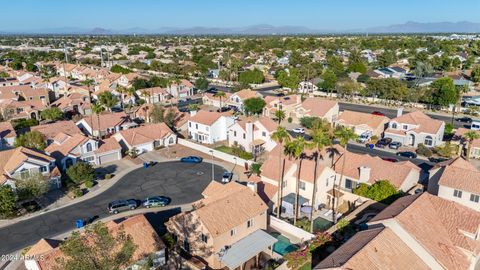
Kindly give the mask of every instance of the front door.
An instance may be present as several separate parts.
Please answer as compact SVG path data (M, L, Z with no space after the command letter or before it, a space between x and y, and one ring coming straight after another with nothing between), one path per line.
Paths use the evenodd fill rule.
M409 138L410 136L409 141L409 145L414 146L415 146L415 137L412 133L411 135L410 133Z

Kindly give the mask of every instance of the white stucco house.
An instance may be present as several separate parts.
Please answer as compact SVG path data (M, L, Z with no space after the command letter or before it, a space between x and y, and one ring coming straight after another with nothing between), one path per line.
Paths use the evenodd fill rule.
M16 136L16 133L13 127L10 122L0 122L0 150L6 148L15 146L14 145L15 140Z
M168 146L176 144L177 140L177 135L164 123L160 123L156 124L152 124L129 129L120 131L112 136L119 142L122 147L122 150L125 151L131 150L135 148L138 152L138 154L152 151L156 149L156 148Z
M443 121L436 120L431 118L422 112L420 111L416 111L402 115L402 110L400 109L397 117L393 119L388 123L388 127L384 133L384 138L390 138L394 141L400 142L404 145L409 146L416 147L421 143L428 147L434 147L442 144L443 140L445 125Z
M256 154L266 151L271 151L277 144L271 137L272 133L274 133L278 125L278 124L268 117L261 117L256 120L254 119L238 121L229 128L228 138L229 146L237 146L248 152Z
M197 142L208 144L212 144L216 142L221 141L227 140L229 128L236 122L229 114L224 114L216 112L202 111L192 112L192 117L188 121L188 134L189 138Z

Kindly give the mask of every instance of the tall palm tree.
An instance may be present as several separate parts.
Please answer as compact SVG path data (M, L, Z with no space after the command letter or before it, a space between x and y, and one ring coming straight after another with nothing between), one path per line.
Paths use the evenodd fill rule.
M296 139L285 144L284 152L289 158L293 158L299 160L297 172L296 183L295 193L294 214L294 226L297 222L299 205L298 206L299 194L299 187L300 181L301 167L304 156L304 151L308 144L302 136L296 138Z
M222 91L219 91L215 93L214 96L214 97L218 97L220 100L220 110L223 106L222 105L222 97L223 99L226 95L226 93Z
M328 146L332 144L332 140L328 133L324 129L321 125L316 125L313 129L311 135L312 138L310 146L311 148L315 149L314 157L315 161L314 173L313 184L313 190L312 194L311 201L312 208L310 214L310 220L311 224L310 228L310 232L313 233L314 225L313 213L315 208L316 195L317 191L317 174L318 158L322 158L320 154L324 148L324 147Z
M118 103L118 100L116 96L115 96L110 92L102 92L98 97L98 102L102 105L106 107L111 113L112 111L112 109L110 109Z
M279 109L275 111L274 115L280 125L283 120L284 120L286 116L284 111L280 109Z
M334 135L337 140L338 140L340 145L344 147L344 149L341 172L340 176L339 185L337 186L341 187L345 168L346 164L346 153L347 155L348 142L351 140L355 140L358 136L351 128L340 126L335 131ZM336 223L336 201L335 203L336 191L335 185L334 183L333 194L334 194L333 199L333 222Z
M279 184L279 191L277 195L277 218L280 218L283 192L283 178L285 161L282 157L284 151L280 151L279 156L279 175L280 179ZM279 125L274 133L272 133L271 138L282 146L284 142L288 142L290 141L290 137L287 131L284 127L280 126ZM283 161L283 167L282 164L282 159Z
M480 134L475 131L472 130L467 132L462 136L466 139L467 139L468 143L467 151L466 155L466 159L469 160L470 158L471 147L473 140L478 139L480 138Z
M100 113L104 110L104 107L99 103L94 103L92 106L92 112L96 115L97 119L98 129L98 133L97 138L101 138L102 136L101 137L100 120L100 116L99 118ZM92 136L93 134L93 125L92 127ZM92 117L93 119L93 114Z

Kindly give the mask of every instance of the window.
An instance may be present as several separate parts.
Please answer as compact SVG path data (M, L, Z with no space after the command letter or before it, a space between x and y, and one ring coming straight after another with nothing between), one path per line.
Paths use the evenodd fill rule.
M22 179L24 179L28 177L29 175L29 170L25 169L23 169L20 171L20 175Z
M425 145L428 146L433 146L433 140L431 136L426 136L425 139Z
M91 152L92 150L92 144L91 143L87 143L86 146L86 150L87 152Z
M392 123L392 127L393 129L397 129L397 123Z
M287 182L285 181L283 181L282 184L282 188L285 188L287 186Z
M406 130L408 129L408 126L407 125L403 125L403 129Z
M475 194L471 194L470 197L470 201L477 203L479 202L480 198L480 196Z
M194 128L198 129L198 124L194 124L197 126Z
M201 236L201 240L206 243L208 242L208 236L202 233Z
M265 137L266 137L266 132L262 132L262 136Z
M207 125L206 130L207 131L209 131L209 127Z
M183 247L186 252L190 252L190 248L189 243L187 240L184 240L183 245Z
M249 228L253 226L254 225L254 221L255 220L251 219L247 221L247 228Z
M462 198L462 191L460 190L454 190L453 196L458 198Z
M301 181L299 183L299 189L304 190L306 189L306 185L305 182Z
M42 173L47 171L47 167L45 166L41 166L39 169L40 173L41 171Z
M174 139L175 138L171 137L169 139L169 144L173 144L174 143Z
M87 157L83 159L83 161L88 162L94 161L95 157L94 159L94 156L89 156L91 157Z
M243 133L243 139L246 139L246 135L247 134Z
M190 121L189 123L189 127L191 127L192 126Z
M346 179L345 184L345 188L347 189L351 189L353 188L353 184L352 180L348 179Z
M235 130L234 132L234 137L238 136L237 135L237 132Z
M230 232L231 236L235 236L236 232L235 228L234 230L233 228Z

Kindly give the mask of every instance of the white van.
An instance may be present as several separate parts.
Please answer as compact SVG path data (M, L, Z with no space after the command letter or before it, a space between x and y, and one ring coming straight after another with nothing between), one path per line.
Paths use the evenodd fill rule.
M358 142L362 143L366 143L366 142L370 141L371 138L373 134L369 131L366 131L362 133L358 138Z
M473 130L480 130L480 121L475 121L475 120L471 122L471 126L470 129Z

